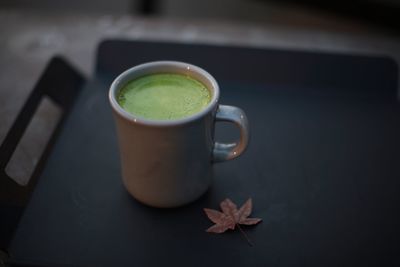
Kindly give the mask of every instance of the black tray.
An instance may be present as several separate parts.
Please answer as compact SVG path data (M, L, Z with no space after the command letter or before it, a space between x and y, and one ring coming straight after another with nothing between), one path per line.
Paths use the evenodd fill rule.
M400 207L400 106L397 97L397 65L388 58L218 46L111 40L100 43L98 51L95 77L82 88L54 145L9 247L11 263L15 265L130 266L288 266L352 266L359 264L399 265ZM249 118L251 130L251 142L245 154L236 160L215 165L215 175L212 187L201 199L185 207L174 209L157 209L147 207L135 201L124 189L121 183L119 161L114 125L107 99L108 85L117 74L136 64L153 60L180 60L204 67L219 81L221 89L221 103L239 106L245 110ZM253 215L264 219L258 226L243 228L255 246L249 247L238 230L218 235L208 234L204 231L212 224L203 213L203 207L218 208L219 202L227 197L240 204L252 196L254 205ZM218 125L217 138L223 140L235 138L237 134L230 126ZM60 81L64 77L61 73L48 79Z

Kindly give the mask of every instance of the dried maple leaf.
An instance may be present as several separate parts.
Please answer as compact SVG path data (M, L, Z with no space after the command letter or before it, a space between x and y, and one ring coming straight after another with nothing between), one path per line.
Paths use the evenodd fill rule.
M207 216L211 221L215 223L213 226L210 227L205 231L213 233L222 233L229 229L234 230L236 225L242 233L243 233L250 245L252 245L246 234L243 231L240 226L240 224L245 225L253 225L258 223L263 219L257 218L247 218L251 214L252 208L252 199L250 198L241 206L239 210L238 210L236 205L228 198L219 203L222 211L222 212L216 210L205 208L204 210Z

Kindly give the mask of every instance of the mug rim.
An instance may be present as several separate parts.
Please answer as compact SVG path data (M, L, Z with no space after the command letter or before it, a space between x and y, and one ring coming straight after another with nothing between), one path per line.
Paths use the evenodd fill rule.
M112 83L109 90L109 101L114 111L125 119L132 122L150 126L171 126L185 124L198 120L213 110L218 103L219 97L219 86L213 76L203 69L192 64L179 61L172 61L165 60L161 61L154 61L140 64L126 70L117 76ZM212 88L207 88L212 91L211 94L212 96L210 102L200 111L185 117L179 119L165 120L159 120L149 119L129 113L121 107L116 99L116 95L118 91L124 85L123 81L125 77L139 71L148 71L157 67L176 67L175 71L171 71L171 73L186 74L190 76L190 73L196 73L203 77L210 82ZM176 70L181 68L182 72L176 71ZM187 73L182 73L184 69ZM147 73L151 75L151 72ZM199 79L192 77L197 80Z

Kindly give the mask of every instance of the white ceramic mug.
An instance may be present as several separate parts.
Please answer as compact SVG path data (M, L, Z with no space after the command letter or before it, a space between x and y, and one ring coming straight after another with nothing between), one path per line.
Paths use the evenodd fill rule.
M238 157L245 150L248 143L249 135L248 123L245 113L237 107L223 105L219 105L219 87L215 79L206 71L196 66L187 63L171 61L157 61L139 65L127 70L118 76L111 85L109 93L109 98L116 123L122 167L122 176L125 187L132 196L141 202L151 206L160 207L174 207L186 204L200 197L210 186L212 175L212 164ZM201 82L210 90L212 97L211 101L204 109L190 116L175 120L152 120L133 115L127 112L118 104L117 99L120 90L126 83L142 76L156 73L175 73L187 75ZM214 141L214 127L216 121L233 122L240 130L240 139L234 143L219 143Z

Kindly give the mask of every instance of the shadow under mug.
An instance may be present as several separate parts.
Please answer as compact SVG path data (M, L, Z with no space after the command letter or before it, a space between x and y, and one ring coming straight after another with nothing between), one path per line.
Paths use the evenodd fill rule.
M111 85L109 92L109 99L115 119L122 167L122 177L123 183L129 193L136 199L145 204L156 207L176 207L192 202L206 192L212 182L212 164L232 159L237 157L244 152L248 143L249 135L248 121L246 115L240 108L219 104L219 87L215 79L206 71L196 66L187 63L172 61L155 61L136 66L125 71L116 78ZM207 106L200 111L190 116L174 120L152 120L130 114L121 107L117 101L119 92L128 82L143 76L158 73L173 73L187 75L203 83L211 93L211 100ZM240 139L234 143L219 143L214 141L214 128L216 121L224 121L233 123L240 129Z

